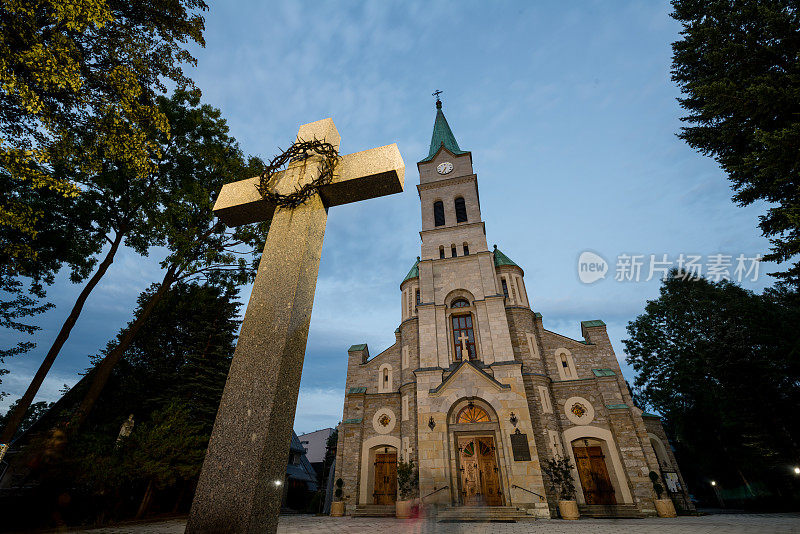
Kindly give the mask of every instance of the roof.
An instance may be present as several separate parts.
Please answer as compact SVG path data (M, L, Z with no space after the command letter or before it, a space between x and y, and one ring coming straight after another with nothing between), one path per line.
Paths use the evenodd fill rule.
M593 374L597 377L615 376L617 374L611 369L603 368L605 369L592 369Z
M401 283L401 284L408 280L419 277L419 270L418 266L420 261L420 257L418 255L416 261L410 270Z
M494 246L494 263L496 267L508 265L511 266L520 267L498 249L496 243Z
M452 153L456 155L469 153L460 149L452 131L441 109L441 101L436 102L437 111L428 156L419 163L430 161L437 154L442 146Z
M359 351L364 350L367 348L367 344L356 344L351 346L348 350L348 352Z
M590 320L588 321L583 321L582 320L581 325L588 328L589 327L601 327L606 326L604 322L601 320Z

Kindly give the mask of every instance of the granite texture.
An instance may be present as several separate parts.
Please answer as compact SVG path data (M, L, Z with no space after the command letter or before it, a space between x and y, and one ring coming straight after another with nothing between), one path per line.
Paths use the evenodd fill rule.
M273 218L220 405L186 529L187 533L272 533L276 531L289 444L296 406L327 217L328 206L321 195L315 195L298 208L273 208L253 200L251 188L238 183L224 188L217 205L230 225ZM402 191L404 168L396 145L345 157L335 194L336 204ZM313 178L316 165L305 161L289 164L276 189L282 192ZM301 127L297 138L325 140L339 147L339 135L332 120L324 119Z

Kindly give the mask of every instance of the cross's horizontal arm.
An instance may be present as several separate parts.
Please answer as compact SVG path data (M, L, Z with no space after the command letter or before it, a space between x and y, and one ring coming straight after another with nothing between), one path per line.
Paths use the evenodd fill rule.
M321 187L319 193L326 207L340 205L401 192L403 191L405 166L396 144L392 144L343 156L336 168L333 181L329 184ZM236 226L272 219L276 206L262 198L256 187L259 182L259 176L223 185L214 207L214 213L228 226ZM284 171L280 171L275 181L279 182Z

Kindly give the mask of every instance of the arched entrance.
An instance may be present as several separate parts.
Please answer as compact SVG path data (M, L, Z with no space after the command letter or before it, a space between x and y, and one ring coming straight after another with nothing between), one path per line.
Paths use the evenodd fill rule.
M492 424L492 419L486 409L470 400L466 405L457 412L453 426L460 430L454 433L457 450L457 465L461 504L469 506L503 506L503 499L495 438L495 432L489 430L488 426Z
M586 505L609 505L618 504L606 461L606 456L602 442L596 439L582 438L572 442L572 449Z

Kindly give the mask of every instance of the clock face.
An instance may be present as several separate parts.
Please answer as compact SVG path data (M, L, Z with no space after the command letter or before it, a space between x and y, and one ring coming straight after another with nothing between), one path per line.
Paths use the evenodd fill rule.
M437 172L440 174L446 174L450 173L453 169L453 164L450 162L443 162L437 166Z

